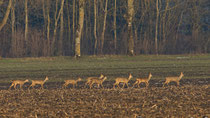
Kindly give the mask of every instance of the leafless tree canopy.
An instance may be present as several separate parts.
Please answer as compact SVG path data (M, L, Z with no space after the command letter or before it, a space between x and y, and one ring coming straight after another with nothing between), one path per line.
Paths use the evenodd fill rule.
M145 54L177 54L200 53L210 53L210 12L208 0L124 0L85 0L83 5L84 11L83 21L81 21L81 6L79 0L0 0L0 56L5 57L21 57L30 56L34 57L45 56L56 56L60 55L67 56L72 56L76 53L81 53L78 55L109 54L127 54L132 53L132 55ZM76 41L78 32L80 39L79 47L76 47ZM77 48L79 52L75 52Z

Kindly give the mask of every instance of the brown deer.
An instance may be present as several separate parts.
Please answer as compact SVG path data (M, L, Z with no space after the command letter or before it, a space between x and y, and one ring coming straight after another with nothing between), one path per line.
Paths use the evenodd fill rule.
M10 87L9 88L10 90L13 86L15 90L16 88L16 87L19 83L20 87L21 90L22 88L22 87L24 84L25 83L30 81L27 79L25 81L21 80L13 80L13 81Z
M93 84L97 84L98 89L99 88L101 84L102 88L104 88L102 84L107 78L105 75L102 79L95 78L91 79L89 86L90 86L90 90L93 86Z
M46 80L32 80L31 79L32 83L29 87L30 89L30 87L34 88L35 85L41 85L42 90L44 87L43 86L44 84L48 79L47 75L45 79Z
M172 82L172 81L177 83L178 87L180 83L179 82L182 78L184 75L182 71L179 77L167 77L165 78L166 80L164 84L163 85L164 87L166 83L168 86L168 83Z
M63 88L65 88L70 84L72 84L74 89L76 84L77 85L78 82L82 80L80 77L76 80L64 80L65 83L63 84Z
M136 85L138 85L138 89L140 86L140 84L144 82L146 85L146 87L148 87L150 79L151 79L152 75L150 72L148 78L137 78L135 84L134 82L133 87Z
M90 85L91 80L94 79L101 79L105 76L102 74L101 73L100 77L89 77L85 80L88 80L86 81L85 86Z
M114 89L117 84L118 88L120 88L119 84L122 83L123 83L123 87L122 87L123 89L126 83L127 87L129 87L128 84L128 83L133 76L130 74L129 75L128 79L126 78L121 77L117 77L115 80L115 82L113 86Z

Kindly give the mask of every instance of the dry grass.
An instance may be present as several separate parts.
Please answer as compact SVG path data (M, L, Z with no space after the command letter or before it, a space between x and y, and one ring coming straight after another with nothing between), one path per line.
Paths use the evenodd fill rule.
M56 60L56 57L25 57L24 59L23 57L21 61L45 61L43 62L47 61L51 61ZM61 58L61 57L60 56L60 58Z
M207 85L187 85L179 87L174 86L162 87L153 87L137 89L81 89L46 89L42 90L38 89L30 90L0 90L0 116L3 117L30 118L39 117L100 117L104 118L113 117L126 117L141 116L142 118L147 117L202 117L209 114L210 109L209 102L209 84Z

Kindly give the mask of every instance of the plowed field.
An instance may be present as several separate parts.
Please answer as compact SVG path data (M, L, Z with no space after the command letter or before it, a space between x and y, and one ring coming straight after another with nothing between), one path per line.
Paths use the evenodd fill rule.
M182 85L178 87L172 84L166 87L158 87L154 85L150 86L146 89L143 84L141 88L131 88L117 89L109 88L109 83L106 82L105 89L97 88L92 89L86 88L81 87L82 85L74 89L70 88L65 89L57 88L50 88L50 84L45 86L45 89L38 89L38 86L36 89L12 90L0 90L0 116L7 118L34 118L38 117L44 118L48 117L50 118L73 117L78 118L82 117L89 118L89 117L108 118L112 117L115 118L130 118L134 117L138 118L165 117L193 117L195 118L207 116L209 117L210 113L210 84L197 85L195 84L186 85Z

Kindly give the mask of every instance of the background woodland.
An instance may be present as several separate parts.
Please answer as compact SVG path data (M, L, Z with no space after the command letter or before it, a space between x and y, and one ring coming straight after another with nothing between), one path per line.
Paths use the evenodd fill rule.
M5 57L29 57L52 56L94 55L117 54L123 55L126 54L132 55L145 54L179 54L210 53L210 2L207 0L0 0L0 56Z

